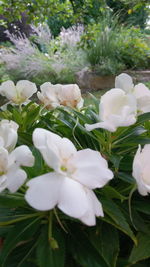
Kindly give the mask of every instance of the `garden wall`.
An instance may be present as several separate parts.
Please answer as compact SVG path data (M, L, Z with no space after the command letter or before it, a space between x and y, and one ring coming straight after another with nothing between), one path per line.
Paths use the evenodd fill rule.
M99 76L101 75L90 71L87 69L83 69L83 70L77 73L76 76L76 82L82 90L82 92L91 91L96 91L104 89L110 89L114 87L115 81L115 75L113 75ZM147 71L123 71L126 73L130 75L133 79L135 83L143 82L147 82L150 81L150 70L145 70Z

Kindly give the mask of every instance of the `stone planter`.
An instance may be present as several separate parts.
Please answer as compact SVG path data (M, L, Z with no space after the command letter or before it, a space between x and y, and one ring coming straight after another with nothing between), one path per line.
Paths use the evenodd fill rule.
M115 84L115 76L112 75L102 76L99 74L95 73L91 71L86 68L76 74L76 82L79 86L81 89L83 93L89 91L96 91L104 89L109 89L114 88ZM150 70L147 70L143 71L123 71L126 73L130 75L133 79L136 84L140 82L145 82L150 81Z

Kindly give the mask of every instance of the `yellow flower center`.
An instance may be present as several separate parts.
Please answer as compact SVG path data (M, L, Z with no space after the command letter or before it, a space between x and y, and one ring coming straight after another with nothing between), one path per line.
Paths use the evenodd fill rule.
M61 170L64 172L68 171L66 170L68 169L64 166L61 166Z

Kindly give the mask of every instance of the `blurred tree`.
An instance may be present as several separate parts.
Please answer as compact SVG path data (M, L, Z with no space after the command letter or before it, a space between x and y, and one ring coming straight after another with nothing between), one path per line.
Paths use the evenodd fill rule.
M0 10L0 14L2 14L8 24L12 23L16 25L16 21L22 21L22 14L26 14L28 24L29 23L33 23L42 22L47 20L53 35L57 36L63 26L66 28L76 23L88 24L92 21L96 22L103 11L107 6L105 0L23 0L25 1L19 0L1 0Z
M148 18L150 13L150 9L149 4L150 6L150 0L106 0L107 5L114 11L112 12L119 15L119 17L120 21L126 25L137 26L138 26L141 28L145 28L146 24Z
M34 23L35 24L39 22L48 21L49 26L53 35L56 36L59 34L61 28L63 27L67 28L74 24L78 23L87 24L94 22L94 23L99 21L101 16L106 10L111 8L114 14L118 13L121 23L132 25L137 25L144 29L148 15L148 9L150 0L22 0L0 0L0 14L2 14L0 21L5 19L5 27L7 24L10 29L11 27L11 31L17 31L13 29L13 25L26 34L26 24ZM0 30L4 32L5 29L2 25Z

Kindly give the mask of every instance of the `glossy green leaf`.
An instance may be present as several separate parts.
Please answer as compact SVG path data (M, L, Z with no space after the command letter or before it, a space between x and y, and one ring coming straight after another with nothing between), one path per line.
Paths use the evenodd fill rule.
M65 247L64 238L60 230L58 229L53 230L53 232L52 237L56 240L58 244L58 248L54 249L52 248L48 239L48 229L47 225L45 226L44 226L41 232L41 234L38 240L38 244L36 252L37 258L37 263L39 267L64 267L65 257Z
M19 242L23 241L27 240L26 241L33 237L34 234L37 230L39 226L40 222L40 218L32 218L16 224L9 232L6 238L3 246L1 251L0 258L0 265L1 267L5 266L5 262L7 258L10 253L15 247Z
M145 122L150 120L150 112L146 113L145 113L139 116L138 117L137 123L135 124L141 124Z
M12 194L11 194L7 192L4 192L0 194L0 207L7 207L11 208L22 207L26 205L25 198L24 200L24 195L18 193Z
M136 243L136 238L133 233L124 215L121 210L116 204L116 203L111 200L112 199L101 198L102 205L105 213L112 219L114 223L113 225L115 226L126 234ZM105 221L105 216L104 219Z
M72 227L71 231L70 229L71 234L68 238L68 249L71 253L76 262L76 266L91 267L101 267L99 266L107 267L109 266L104 259L93 245L89 242L88 237L82 230L81 228L77 229L77 227L75 228Z
M118 231L112 226L106 223L102 223L101 227L96 227L96 229L90 232L90 240L96 249L101 255L105 260L110 267L115 267L116 265L118 255L119 251L119 238Z
M139 261L149 258L150 258L150 234L139 233L137 236L138 243L137 246L134 246L131 253L129 260L132 264L134 264Z
M128 198L126 197L121 194L111 186L107 185L102 189L102 192L106 197L114 199L112 198L117 199L118 199L122 201L126 200Z

